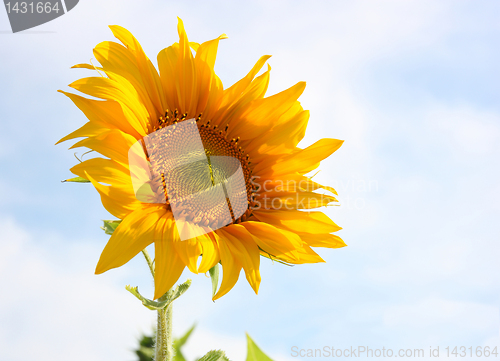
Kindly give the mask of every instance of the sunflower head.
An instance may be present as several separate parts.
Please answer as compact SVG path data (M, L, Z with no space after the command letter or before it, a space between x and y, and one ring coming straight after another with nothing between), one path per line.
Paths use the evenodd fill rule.
M223 279L214 300L224 295L236 284L242 268L249 283L257 294L261 278L259 270L260 256L289 264L324 262L312 247L340 248L346 245L334 232L341 229L322 212L311 210L337 202L334 189L317 183L307 175L342 145L342 140L322 139L304 149L297 147L305 132L309 116L297 100L304 90L305 83L301 82L277 94L265 97L269 81L270 69L260 72L270 56L261 57L247 75L226 90L213 70L219 42L225 35L199 44L188 40L183 24L179 18L178 29L180 41L159 52L156 69L131 33L119 26L110 26L114 35L121 43L106 41L95 46L94 55L100 65L79 64L73 67L97 70L97 76L76 80L69 87L94 98L64 92L89 119L85 125L60 140L83 138L70 148L85 147L104 156L86 160L70 169L73 173L90 181L98 191L105 209L122 221L112 235L102 253L96 268L98 274L125 264L144 248L153 243L155 248L155 298L159 298L174 285L186 267L193 273L205 273L220 261L223 268Z

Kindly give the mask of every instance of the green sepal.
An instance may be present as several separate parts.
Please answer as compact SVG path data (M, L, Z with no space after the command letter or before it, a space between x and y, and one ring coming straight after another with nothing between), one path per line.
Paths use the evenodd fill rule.
M188 279L183 283L177 286L174 291L172 295L172 296L169 297L170 301L171 302L172 302L186 292L189 288L191 284L191 279Z
M121 222L121 220L103 220L103 227L101 227L105 232L106 234L111 235L112 235L115 230Z
M170 291L160 298L163 301L154 301L146 298L141 295L138 290L138 287L133 287L128 284L125 288L137 298L141 301L144 306L151 310L159 310L167 308L172 302L183 294L187 291L191 284L191 280L189 279L182 284L178 285L173 292Z
M199 361L229 361L224 352L225 351L219 350L214 350L210 351L198 360Z
M170 302L168 299L160 302L151 300L144 297L139 293L138 288L139 287L133 287L129 285L128 285L124 287L137 298L141 301L144 306L151 310L159 310L165 308Z
M292 267L295 265L284 261L280 260L274 256L269 253L265 251L261 248L259 247L260 252L261 250L261 255L266 258L270 259L271 261L275 262L288 266Z
M187 341L191 334L195 328L196 325L193 325L181 338L175 339L173 343L174 353L174 361L186 361L185 357L184 356L181 351L181 349Z
M262 351L250 337L247 332L246 334L247 340L247 356L246 361L274 361L266 355Z
M87 179L82 177L76 177L68 179L61 181L64 182L70 182L85 183L89 183L91 182Z
M209 271L209 272L212 284L212 297L214 297L216 295L218 286L219 274L219 263L216 263Z

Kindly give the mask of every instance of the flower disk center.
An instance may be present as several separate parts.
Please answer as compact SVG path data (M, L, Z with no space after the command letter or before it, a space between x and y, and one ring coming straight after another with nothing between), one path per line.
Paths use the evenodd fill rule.
M245 219L250 213L249 206L251 202L253 189L251 181L251 172L249 167L248 156L244 156L242 148L238 145L239 139L227 140L227 128L221 131L215 126L210 126L209 122L201 125L201 115L196 119L186 120L188 114L178 117L177 112L168 113L160 118L154 132L150 134L144 139L152 171L151 188L158 203L166 203L173 213L176 220L185 220L203 228L216 229Z

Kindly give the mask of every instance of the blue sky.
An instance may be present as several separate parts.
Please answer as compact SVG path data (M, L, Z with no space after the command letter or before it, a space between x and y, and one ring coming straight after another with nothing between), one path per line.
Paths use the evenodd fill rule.
M92 48L101 41L114 39L106 25L119 24L132 31L153 61L160 50L177 41L176 16L183 18L190 40L201 42L225 33L230 37L220 44L216 70L226 87L245 75L261 54L272 54L270 95L303 80L308 84L300 102L312 112L304 147L321 137L345 139L343 147L321 165L318 180L336 186L343 206L325 210L344 229L339 233L349 246L343 249L318 251L327 264L288 267L261 260L262 285L257 297L243 278L228 295L214 303L210 299L210 281L203 275L182 275L193 279L193 288L175 306L174 330L178 335L197 321L197 329L185 352L191 359L213 348L223 348L234 361L245 359L245 330L276 360L292 360L291 347L307 348L365 346L397 349L457 346L493 346L499 344L499 254L500 178L499 26L500 3L493 1L314 1L251 1L238 3L227 1L107 1L85 0L65 16L24 33L11 34L5 11L0 11L0 265L0 348L3 360L134 360L135 339L154 324L155 314L141 306L123 287L127 284L137 285L148 295L153 291L146 264L138 257L122 268L95 277L93 270L107 238L99 228L102 220L112 217L102 208L96 191L88 185L60 184L76 161L68 144L53 146L56 141L85 122L84 116L58 90L89 72L69 68L92 58Z

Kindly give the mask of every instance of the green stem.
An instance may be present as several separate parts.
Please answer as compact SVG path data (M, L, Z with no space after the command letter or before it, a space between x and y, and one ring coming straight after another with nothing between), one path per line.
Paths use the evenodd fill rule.
M173 348L172 325L172 303L167 307L157 311L157 329L156 334L155 357L155 361L173 361ZM154 264L147 250L143 248L142 252L149 266L152 276L155 277L155 273ZM159 298L159 302L169 299L175 290L171 289L166 294Z
M173 301L169 306L163 309L157 311L157 327L156 338L155 357L155 361L173 361L173 348L172 325L172 317L173 313L172 311ZM163 301L171 296L174 290L170 290L163 296L158 301Z
M155 273L154 264L147 250L145 249L143 249L142 252L147 262L150 269L151 275L152 273L153 278L155 277Z

